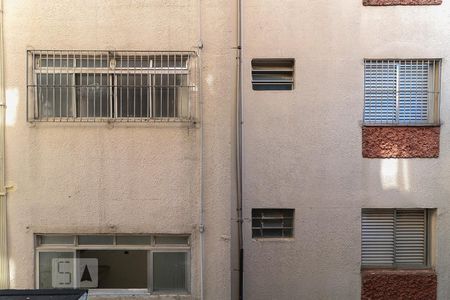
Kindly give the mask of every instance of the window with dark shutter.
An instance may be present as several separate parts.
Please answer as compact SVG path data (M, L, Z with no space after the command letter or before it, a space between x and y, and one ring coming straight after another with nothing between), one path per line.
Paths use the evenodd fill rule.
M428 234L429 230L428 221L428 215L429 213L427 209L363 209L362 214L362 265L365 267L375 266L400 267L424 267L428 265L427 253L428 245Z

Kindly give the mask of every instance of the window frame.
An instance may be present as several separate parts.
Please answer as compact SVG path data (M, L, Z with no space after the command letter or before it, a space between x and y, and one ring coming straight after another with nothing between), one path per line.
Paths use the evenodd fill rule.
M148 252L148 260L149 264L148 273L148 285L150 294L161 295L170 293L183 294L191 294L191 272L189 271L191 268L191 255L190 251L186 250L173 249L165 250L161 249L157 249ZM185 291L176 290L154 291L153 273L154 257L154 253L186 253L186 281L185 283L186 287Z
M363 126L389 126L393 127L436 126L440 126L440 109L441 93L442 65L443 61L442 58L365 58L363 61L364 70L363 71L363 89L364 93L363 110L363 118L362 122ZM423 122L410 119L402 122L399 118L401 108L400 107L399 100L401 92L399 86L400 80L401 66L413 66L413 62L417 63L421 62L423 64L426 62L430 66L431 72L427 72L428 80L430 85L427 90L428 96L427 104L428 120ZM376 121L367 120L368 116L366 116L367 97L369 88L367 86L367 68L369 64L375 65L376 62L382 63L379 65L396 66L396 85L394 93L395 93L395 121L375 120ZM375 79L376 82L382 82L386 70L382 70Z
M433 222L434 214L436 210L432 208L361 208L361 229L360 233L361 243L360 242L361 252L360 262L361 270L380 269L405 270L418 269L431 269L433 266L433 239L434 231ZM364 264L362 260L363 234L362 226L363 226L362 218L364 212L380 211L383 210L391 210L394 215L393 252L393 264ZM397 239L395 225L397 221L397 210L404 211L424 211L425 220L424 221L425 226L424 231L424 239L425 243L424 248L424 257L425 263L421 264L407 264L397 263L396 260L395 240Z
M72 234L36 233L34 236L35 246L34 250L35 258L35 269L34 276L35 288L39 289L40 271L40 253L47 252L47 253L62 252L72 253L74 258L76 258L79 250L119 250L128 251L139 250L147 252L147 288L132 288L128 289L120 288L116 289L112 288L96 288L88 289L90 293L98 295L119 295L142 294L164 295L168 294L187 295L191 294L192 286L191 261L192 257L191 250L191 235L187 234L171 234L163 235L159 234L155 235L149 234L126 234L122 233L112 234L100 234L96 233L84 234ZM186 290L175 290L153 291L153 252L167 253L186 253ZM94 235L114 236L114 241L112 245L78 244L78 236L89 236ZM117 236L151 236L151 245L133 245L117 244L116 239ZM44 245L40 244L40 237L49 235L62 236L74 236L74 244L48 244ZM160 236L187 237L187 244L155 244L155 236ZM74 274L76 275L75 269Z

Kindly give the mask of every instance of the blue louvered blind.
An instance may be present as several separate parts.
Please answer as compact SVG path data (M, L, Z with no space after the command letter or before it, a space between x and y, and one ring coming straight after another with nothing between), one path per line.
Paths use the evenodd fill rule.
M364 124L377 124L398 125L433 124L438 123L439 87L440 60L365 60L365 79Z

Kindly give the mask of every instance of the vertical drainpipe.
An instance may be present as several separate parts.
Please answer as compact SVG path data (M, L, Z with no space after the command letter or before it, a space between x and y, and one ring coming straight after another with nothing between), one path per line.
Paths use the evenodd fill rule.
M0 0L0 289L5 289L9 288L9 265L7 247L7 209L5 179L5 129L6 109L4 77L4 52L3 29L3 1Z
M242 58L243 54L242 43L243 28L242 24L243 0L237 0L238 9L237 22L237 71L236 104L236 185L237 189L236 206L236 210L238 230L239 265L239 299L243 300L244 279L243 276L244 272L243 267L244 254L243 241L243 216L242 212L243 192L242 167L243 157L242 149L243 135L243 80L242 76L243 72Z
M198 78L197 82L198 86L199 115L200 123L200 171L200 218L199 222L200 242L200 299L203 300L204 298L204 272L205 266L204 243L205 245L204 238L205 225L204 222L204 125L205 125L203 117L204 117L204 109L202 93L202 52L203 48L202 31L202 25L201 0L198 0L198 34L197 49L198 61L197 65L198 69Z

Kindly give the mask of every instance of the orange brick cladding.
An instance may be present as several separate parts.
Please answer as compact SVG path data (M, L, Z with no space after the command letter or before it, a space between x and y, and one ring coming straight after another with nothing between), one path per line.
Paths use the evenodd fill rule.
M400 5L440 5L442 2L442 0L363 0L363 5L368 6L381 6Z
M364 270L362 274L361 300L397 300L401 299L416 300L436 300L437 296L437 274L432 270Z
M440 127L376 127L364 126L362 130L362 156L366 158L434 158L439 156L440 131Z

